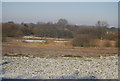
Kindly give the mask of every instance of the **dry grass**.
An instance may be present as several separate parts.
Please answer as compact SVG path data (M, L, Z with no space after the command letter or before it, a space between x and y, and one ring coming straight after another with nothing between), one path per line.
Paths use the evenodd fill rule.
M109 47L115 47L115 45L116 41L104 40L97 40L96 43L99 47L106 47L105 44L108 43L112 46Z
M23 40L19 39L12 38L14 39L10 38L7 38L9 41L5 43L9 45L20 46L33 47L37 47L48 48L64 48L62 49L67 48L73 48L73 46L69 43L71 42L65 43L60 42L58 43L54 42L46 43L41 43L33 42L31 43L23 42Z
M105 48L107 47L73 47L72 49L72 46L57 45L45 44L47 45L43 44L44 45L40 44L42 45L38 44L38 46L36 43L32 44L32 43L14 42L8 42L10 43L6 42L8 43L3 43L3 47L2 52L3 55L7 54L8 55L12 54L13 57L15 54L15 57L17 53L18 55L16 56L19 56L19 54L22 55L20 54L24 55L25 53L25 56L40 56L38 57L45 56L51 56L49 57L53 56L58 57L58 56L73 57L95 57L106 56L117 55L118 53L118 49L113 47Z
M24 39L16 38L8 38L6 39L10 41L6 43L8 43L12 45L16 45L17 46L18 45L19 46L23 45L22 46L37 47L50 48L82 48L80 47L73 47L71 43L71 42L66 43L58 42L60 43L56 42L58 43L54 42L43 43L39 43L35 42L37 43L33 42L31 43L23 42ZM95 44L97 48L98 47L107 47L105 45L108 43L110 43L110 46L108 47L116 47L116 41L104 40L95 40L90 42L92 43L90 44ZM49 39L48 37L48 39L53 41L54 40L56 39ZM69 39L69 41L73 40L71 39ZM64 39L67 40L68 40L68 39ZM58 40L57 38L56 40Z
M69 43L30 43L22 42L21 39L14 39L8 38L11 40L7 42L4 42L3 45L3 50L2 48L3 55L7 55L5 54L10 55L12 52L13 56L12 54L13 57L15 54L15 57L17 53L18 54L17 56L21 55L22 53L23 57L25 53L25 56L41 56L39 57L44 56L58 56L73 57L97 57L104 56L117 55L118 53L118 48L112 47L104 47L101 45L104 45L105 40L100 41L96 42L100 45L102 46L99 47L74 47ZM112 42L114 45L114 41L109 41Z

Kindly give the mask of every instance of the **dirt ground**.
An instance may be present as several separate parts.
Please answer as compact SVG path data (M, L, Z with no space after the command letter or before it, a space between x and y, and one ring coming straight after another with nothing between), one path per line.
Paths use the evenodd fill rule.
M14 41L10 42L7 42L3 43L2 50L2 54L5 55L18 55L33 56L57 56L72 57L95 57L106 56L117 55L118 53L118 49L114 47L107 47L105 48L101 47L103 48L97 47L73 47L69 45L65 45L67 46L60 44L57 45L53 44L48 44L44 45L46 44L31 43L27 43L19 41Z

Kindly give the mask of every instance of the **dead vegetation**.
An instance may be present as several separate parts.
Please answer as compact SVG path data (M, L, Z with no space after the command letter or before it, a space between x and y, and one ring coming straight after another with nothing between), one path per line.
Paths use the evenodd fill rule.
M59 57L57 56L66 57L95 57L106 56L117 55L118 53L118 48L112 47L74 47L68 43L69 44L59 43L50 43L46 44L42 43L44 44L40 43L26 43L19 40L14 41L16 40L13 41L5 42L3 44L2 54L6 56L10 56L12 53L12 56L41 56L39 57L44 56L52 56Z

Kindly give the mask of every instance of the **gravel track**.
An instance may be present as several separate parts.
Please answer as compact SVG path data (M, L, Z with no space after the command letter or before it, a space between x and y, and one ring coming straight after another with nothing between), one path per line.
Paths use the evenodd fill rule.
M2 65L2 73L1 77L7 78L24 79L117 79L118 77L118 57L116 56L112 56L102 57L98 58L97 56L96 58L90 57L92 58L84 57L79 58L77 57L46 57L42 58L38 57L16 57L4 56L3 58L3 62L10 62L10 63Z

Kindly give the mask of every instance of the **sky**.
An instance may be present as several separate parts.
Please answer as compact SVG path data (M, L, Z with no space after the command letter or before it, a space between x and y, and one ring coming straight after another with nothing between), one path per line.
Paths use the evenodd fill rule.
M117 27L118 25L118 3L116 2L2 2L2 22L15 21L13 22L19 23L24 22L28 23L45 22L56 22L61 18L65 18L70 24L85 25L95 25L98 20L102 21L106 21L110 26L114 26Z
M3 2L119 2L119 0L0 0Z

